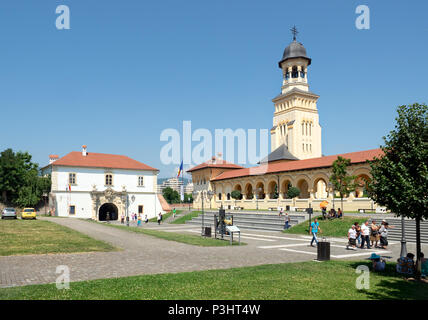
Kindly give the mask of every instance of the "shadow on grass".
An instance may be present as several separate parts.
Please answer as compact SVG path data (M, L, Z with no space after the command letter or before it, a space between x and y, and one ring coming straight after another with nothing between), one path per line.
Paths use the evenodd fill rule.
M370 299L377 300L399 299L402 300L414 299L419 300L428 300L428 283L422 281L418 281L406 278L405 276L401 275L396 272L396 262L388 262L386 265L385 271L381 272L372 272L372 265L371 261L358 261L349 265L355 269L359 266L364 265L368 267L371 273L370 286L370 290L365 291L365 293ZM373 281L373 274L377 281Z

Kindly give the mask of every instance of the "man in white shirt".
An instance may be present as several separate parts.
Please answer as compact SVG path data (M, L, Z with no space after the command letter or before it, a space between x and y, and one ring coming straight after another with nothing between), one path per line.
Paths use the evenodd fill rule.
M361 249L365 249L364 248L365 241L367 244L367 249L370 249L370 241L369 236L370 234L369 221L367 221L362 225L361 230L361 236L362 240L361 245Z
M352 225L350 229L348 231L348 235L349 245L348 243L347 248L348 250L350 245L352 248L352 250L356 250L356 237L357 233L355 229L355 225Z

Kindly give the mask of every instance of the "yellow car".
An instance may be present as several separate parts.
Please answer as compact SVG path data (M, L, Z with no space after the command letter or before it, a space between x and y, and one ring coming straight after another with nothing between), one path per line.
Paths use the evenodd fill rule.
M36 219L36 210L33 208L24 208L24 209L21 213L21 219Z

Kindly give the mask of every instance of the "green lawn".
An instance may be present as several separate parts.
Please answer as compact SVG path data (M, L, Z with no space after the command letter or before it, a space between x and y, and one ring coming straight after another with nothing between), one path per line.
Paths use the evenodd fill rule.
M346 217L346 215L343 219L323 220L318 216L318 221L320 225L322 232L319 236L343 237L347 237L348 231L351 226L354 222L359 222L361 226L361 224L365 222L368 218L356 217ZM285 233L296 234L308 234L309 230L309 221L305 221L287 230L282 231Z
M382 274L370 272L370 288L366 290L356 290L356 278L361 275L355 272L357 266L370 264L366 261L329 261L327 262L313 262L267 265L239 268L170 274L148 275L78 282L70 283L70 290L57 290L54 284L19 287L0 289L0 299L20 300L25 299L125 299L155 299L160 300L197 299L202 300L259 299L264 300L283 299L307 300L305 299L328 300L341 299L345 300L408 299L428 299L428 284L424 283L404 280L396 275L394 263L388 263L386 272Z
M187 220L188 221L192 219L202 213L202 211L193 211L189 213L178 218L171 222L171 224L185 224Z
M209 238L203 237L199 235L191 235L172 232L161 231L157 230L150 229L146 229L143 227L130 227L118 225L108 224L102 224L104 225L132 232L140 233L170 241L174 241L191 245L211 247L214 246L230 246L230 242L228 241L213 238ZM234 241L232 245L239 245L238 241ZM241 245L245 245L245 243L241 242Z
M78 232L68 228L48 221L36 220L24 220L18 219L16 220L0 220L0 256L14 255L33 254L64 253L103 251L111 251L116 249L112 246L104 242L96 240Z

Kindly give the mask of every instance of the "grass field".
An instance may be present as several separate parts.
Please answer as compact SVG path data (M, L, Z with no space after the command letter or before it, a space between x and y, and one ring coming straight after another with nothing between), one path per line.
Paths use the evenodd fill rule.
M33 254L64 253L103 251L111 251L116 249L114 247L104 242L96 240L78 232L68 228L48 221L36 220L24 220L18 219L16 220L0 220L0 256L14 255Z
M369 282L370 286L368 290L356 290L356 280L359 275L355 271L358 265L369 265L368 261L329 261L327 262L311 262L268 265L220 270L216 270L171 274L148 275L88 281L71 283L69 290L57 290L54 284L19 287L0 289L0 299L117 299L155 299L160 300L195 299L204 300L219 299L223 300L240 299L282 300L287 299L343 300L408 299L428 299L428 284L424 283L404 280L396 275L393 264L389 262L385 273L379 274L371 272Z
M171 224L185 224L187 220L188 221L192 219L202 213L202 211L193 211L189 213L178 218L171 222Z
M354 217L346 217L346 215L343 219L323 220L318 216L318 222L319 222L322 233L318 234L321 236L342 237L347 237L348 231L351 226L354 222L359 222L361 226L361 224L365 222L368 218ZM287 230L282 231L285 233L296 234L308 234L309 230L309 221L305 221Z
M129 227L125 226L108 224L104 224L104 225L132 232L140 233L170 241L174 241L191 245L211 247L214 246L230 246L230 242L222 240L211 238L206 238L199 235L190 235L172 232L161 231L157 230L149 229L144 229L144 227ZM234 240L233 245L239 245L239 243ZM245 243L241 242L241 245L245 245Z

